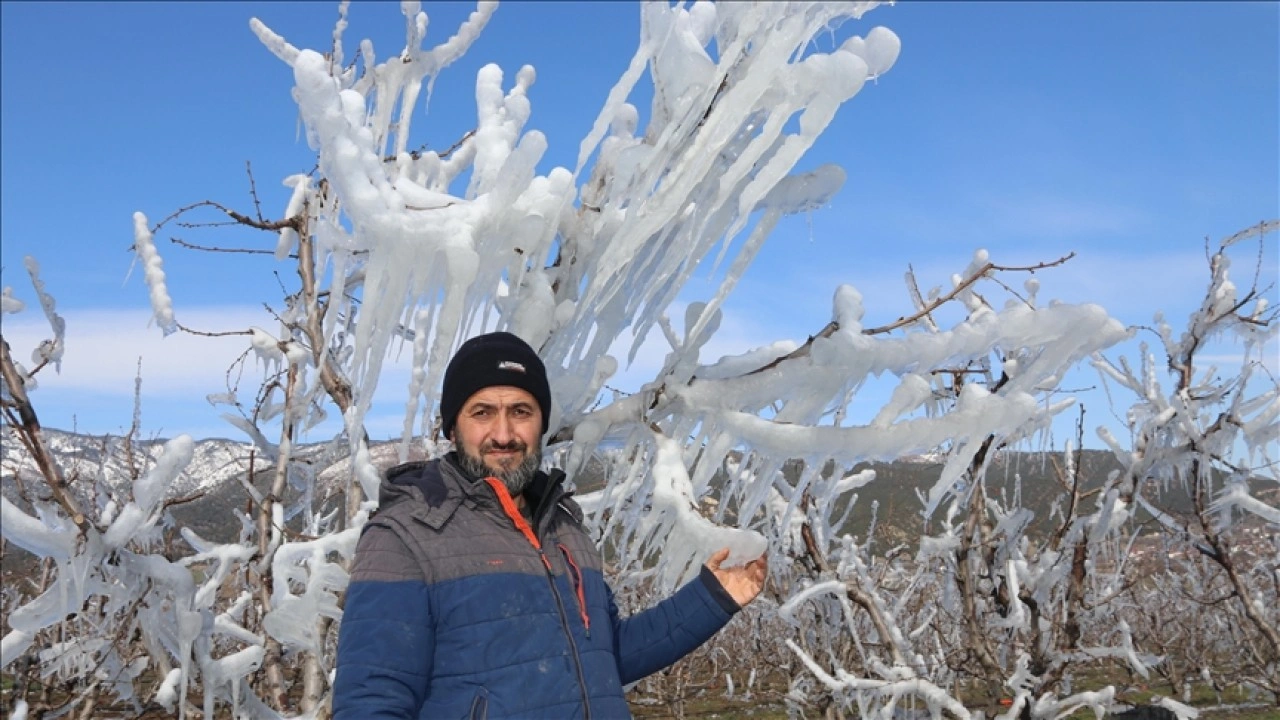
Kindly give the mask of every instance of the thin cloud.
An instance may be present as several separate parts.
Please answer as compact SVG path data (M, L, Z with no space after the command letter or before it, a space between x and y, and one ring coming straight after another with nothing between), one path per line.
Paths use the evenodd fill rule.
M151 323L149 310L73 310L59 311L66 321L65 352L60 373L48 368L37 375L41 391L86 391L132 398L134 382L140 370L145 392L157 396L188 396L197 391L201 393L225 392L227 371L250 344L247 335L204 337L180 332L166 337ZM237 306L179 310L179 321L188 327L224 331L245 330L254 325L271 331L275 321L260 308ZM27 361L29 352L52 333L42 316L28 312L5 319L4 334L18 360Z

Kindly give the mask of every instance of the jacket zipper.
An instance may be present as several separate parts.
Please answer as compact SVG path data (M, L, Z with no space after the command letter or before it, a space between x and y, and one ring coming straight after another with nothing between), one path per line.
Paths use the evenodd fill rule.
M556 586L553 569L551 564L543 549L542 545L532 528L522 515L502 482L495 477L488 477L484 480L494 491L504 512L537 552L544 566L552 594L555 599L562 627L569 644L580 689L583 704L584 720L590 720L591 712L581 657L569 624L563 600Z
M559 548L564 556L569 568L572 572L571 578L576 596L578 606L586 637L590 639L590 619L587 609L585 594L584 579L581 571L568 548L563 543L558 543Z

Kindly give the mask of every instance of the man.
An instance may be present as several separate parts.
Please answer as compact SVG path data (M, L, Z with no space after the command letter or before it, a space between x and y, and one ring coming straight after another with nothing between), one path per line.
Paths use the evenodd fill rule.
M358 544L340 632L333 700L334 720L361 718L629 718L623 687L680 659L714 634L761 591L767 570L764 556L738 568L720 568L729 550L717 552L694 580L650 610L622 619L604 577L601 555L582 526L582 513L563 488L564 472L538 470L552 401L544 366L532 348L512 334L499 332L476 337L463 344L445 371L441 400L442 428L456 449L442 459L405 464L389 470L382 484L379 510L369 521Z

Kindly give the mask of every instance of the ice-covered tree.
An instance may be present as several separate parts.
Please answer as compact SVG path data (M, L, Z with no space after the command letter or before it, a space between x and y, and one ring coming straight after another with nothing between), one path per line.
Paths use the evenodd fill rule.
M170 298L154 235L176 218L207 210L270 234L277 259L298 272L273 329L244 329L247 349L267 369L261 389L215 394L256 449L239 542L215 543L183 528L179 548L162 549L166 489L190 456L190 438L173 439L158 463L138 474L128 495L83 508L42 443L29 373L4 350L5 405L52 493L26 510L4 500L4 538L54 563L56 580L41 595L8 603L1 665L35 657L41 676L78 680L71 706L90 707L100 697L210 717L220 704L248 717L323 717L347 563L381 480L363 423L389 354L407 349L413 358L398 456L438 454L448 448L433 423L446 359L467 336L506 328L540 349L552 381L551 455L574 475L591 464L603 468L602 487L579 488L589 522L613 553L621 589L669 588L693 571L711 549L730 544L733 562L767 550L773 561L771 588L795 662L789 699L795 708L888 717L908 703L950 717L971 718L969 686L1013 699L1005 717L1056 718L1078 706L1109 708L1115 690L1073 688L1074 667L1116 657L1141 674L1153 664L1112 606L1131 586L1128 558L1140 505L1185 535L1193 525L1159 512L1159 494L1143 490L1151 479L1192 483L1205 495L1194 529L1236 593L1262 591L1266 572L1237 558L1230 530L1241 512L1277 526L1256 470L1275 450L1276 388L1251 355L1235 380L1196 381L1192 359L1209 334L1227 328L1250 332L1255 348L1274 332L1274 309L1245 307L1218 260L1206 307L1181 342L1159 330L1181 380L1166 397L1151 373L1113 364L1102 354L1132 333L1097 306L1041 302L1040 279L1069 257L1013 268L979 250L946 286L923 290L909 274L901 320L876 328L864 324L864 305L897 303L834 287L831 320L802 343L782 341L730 357L708 357L703 350L719 328L722 307L781 217L820 208L840 189L845 173L831 164L797 173L798 163L843 105L893 66L900 46L893 32L861 22L876 3L643 3L640 44L579 148L575 167L536 173L548 142L528 124L536 72L485 66L475 79L476 127L455 143L425 143L418 110L436 77L469 48L497 8L485 2L444 42L426 47L427 18L416 2L404 2L406 45L381 62L367 39L348 62L346 2L327 50L299 49L255 19L249 24L268 50L294 70L294 96L317 167L284 179L292 195L278 220L203 201L155 224L138 212L133 233L160 329L188 332ZM1133 450L1114 440L1125 469L1098 491L1085 490L1071 449L1061 453L1062 502L1048 536L1032 536L1016 483L988 473L999 452L1035 437L1072 404L1056 392L1067 370L1090 361L1137 398ZM918 492L927 531L911 548L884 548L845 527L859 489L877 479L860 464L939 452L943 470ZM661 370L631 394L605 387L651 335L670 345ZM1238 608L1259 651L1255 683L1274 682L1275 612L1250 601ZM848 418L861 389L874 378L893 378L893 395L867 424ZM301 452L298 441L330 413L342 417L343 431L321 451ZM55 332L34 360L57 363L64 329L33 268L36 289ZM317 467L348 457L340 494L317 484ZM717 288L686 304L694 269L711 267ZM627 102L642 82L652 84L652 103L643 110ZM1196 424L1214 402L1224 407L1218 423ZM827 52L814 39L835 29L842 38ZM5 312L21 310L6 288Z

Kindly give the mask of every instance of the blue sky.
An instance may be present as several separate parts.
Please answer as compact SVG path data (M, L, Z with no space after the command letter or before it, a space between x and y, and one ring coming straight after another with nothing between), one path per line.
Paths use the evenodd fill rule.
M1068 267L1042 276L1043 297L1100 303L1126 324L1149 323L1158 309L1179 322L1193 309L1207 274L1203 243L1280 214L1280 5L1273 3L1028 3L908 2L875 9L845 33L884 24L900 36L903 50L895 68L844 106L800 169L836 161L849 178L829 207L781 225L731 301L719 349L736 352L783 337L801 340L830 320L832 294L839 283L855 284L867 299L868 322L890 321L908 310L902 275L912 265L924 285L944 284L981 247L999 264L1027 264L1078 253ZM69 327L62 373L42 372L34 400L46 426L94 432L119 431L130 423L134 373L141 356L144 426L150 434L236 435L203 396L223 390L224 371L245 343L162 335L148 323L147 290L138 269L130 276L133 211L143 211L154 222L180 207L206 198L250 209L245 162L251 162L265 215L278 216L288 199L280 179L315 165L298 126L290 70L262 47L247 25L254 15L298 47L328 49L337 3L32 3L0 2L2 282L29 304L26 313L4 316L4 335L22 360L46 330L21 260L31 254ZM472 51L441 75L414 128L435 147L449 146L474 124L474 77L481 65L496 61L511 77L523 63L537 68L529 127L545 132L550 147L541 170L573 165L579 142L638 44L640 11L631 2L503 4ZM291 272L268 257L195 253L168 244L170 231L158 238L180 323L206 330L241 329L249 320L268 327L260 303L279 299L277 273ZM403 26L397 3L355 4L346 36L348 56L365 36L383 59L403 47ZM474 6L432 2L427 44L442 42ZM270 236L193 233L183 239L241 247L274 247ZM1277 243L1272 235L1263 260L1264 278L1276 281ZM399 400L389 406L388 436L399 427Z

